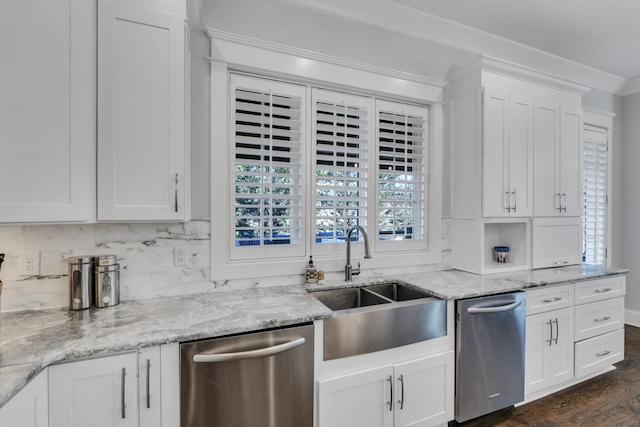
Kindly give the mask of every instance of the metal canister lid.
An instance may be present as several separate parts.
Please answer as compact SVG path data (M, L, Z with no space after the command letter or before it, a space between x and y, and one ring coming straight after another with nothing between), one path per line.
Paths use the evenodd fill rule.
M70 257L68 260L69 264L84 264L91 263L92 261L92 257L90 256L76 256L74 257Z
M108 272L119 271L120 267L120 265L116 263L117 264L105 265L96 265L95 270L96 273L101 273Z
M105 265L112 265L116 264L116 256L114 255L100 255L95 258L96 265L104 266Z

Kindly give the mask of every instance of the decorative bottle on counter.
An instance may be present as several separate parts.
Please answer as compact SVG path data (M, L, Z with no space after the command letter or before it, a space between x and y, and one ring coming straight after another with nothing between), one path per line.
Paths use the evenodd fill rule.
M315 267L313 263L312 256L310 256L309 261L309 262L305 268L305 284L314 284L318 283L318 271L316 267Z

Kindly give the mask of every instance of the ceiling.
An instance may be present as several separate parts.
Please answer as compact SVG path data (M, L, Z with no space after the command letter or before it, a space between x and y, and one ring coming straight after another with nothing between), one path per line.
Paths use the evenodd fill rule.
M386 0L390 3L416 10L455 22L568 59L628 80L640 79L640 55L638 51L640 44L640 1L636 0L469 0Z

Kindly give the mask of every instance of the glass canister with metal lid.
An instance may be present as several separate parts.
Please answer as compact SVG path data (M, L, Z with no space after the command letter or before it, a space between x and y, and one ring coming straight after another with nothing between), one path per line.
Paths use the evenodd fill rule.
M120 294L120 265L116 263L116 258L114 255L98 256L95 263L95 288L96 294L95 303L96 307L103 308L113 306L119 304Z
M90 308L93 304L94 291L93 280L93 260L91 256L77 256L68 258L69 292L69 310L80 310Z

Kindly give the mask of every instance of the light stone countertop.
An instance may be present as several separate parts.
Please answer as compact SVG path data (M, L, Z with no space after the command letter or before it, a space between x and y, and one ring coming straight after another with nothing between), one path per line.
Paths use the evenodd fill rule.
M116 307L70 312L65 308L34 310L0 314L0 408L45 367L56 362L118 352L167 343L190 341L277 327L304 323L332 316L332 312L310 295L307 291L364 285L393 280L424 290L437 297L451 300L486 295L626 273L623 269L575 266L504 274L478 275L452 270L358 278L347 284L342 280L326 281L319 285L299 286L295 285L234 290L141 300L125 301Z
M613 275L625 274L629 270L597 266L570 266L537 270L531 270L496 274L480 275L454 270L446 270L429 272L393 275L392 277L383 276L373 277L355 277L353 281L346 283L340 280L324 281L318 285L308 285L307 289L311 292L315 290L331 289L343 287L355 287L384 282L394 281L427 291L431 295L444 299L454 300L521 290L542 286L574 282Z
M125 301L113 307L70 312L65 308L33 310L0 314L0 407L21 389L32 378L48 365L60 361L100 355L168 343L189 341L270 328L304 323L331 316L332 312L305 291L304 286L280 286L248 289L240 291L226 291L142 300Z

